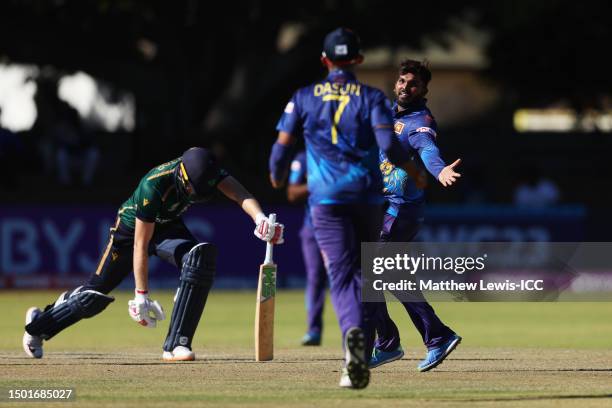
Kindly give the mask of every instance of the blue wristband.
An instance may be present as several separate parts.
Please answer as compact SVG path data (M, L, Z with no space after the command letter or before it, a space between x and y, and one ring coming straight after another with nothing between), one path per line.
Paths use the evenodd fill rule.
M272 176L275 181L281 181L283 177L289 166L290 158L290 153L291 147L288 145L281 144L276 141L272 147L271 153L269 159L269 170Z

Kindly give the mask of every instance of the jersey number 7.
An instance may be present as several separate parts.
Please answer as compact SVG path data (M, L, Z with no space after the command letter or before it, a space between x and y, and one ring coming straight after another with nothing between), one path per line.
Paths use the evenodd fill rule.
M346 106L350 101L350 95L337 95L329 94L324 96L322 100L326 102L328 101L332 101L336 100L340 101L337 109L334 115L334 120L331 132L332 134L332 144L338 144L337 128L337 124L338 125L343 112Z

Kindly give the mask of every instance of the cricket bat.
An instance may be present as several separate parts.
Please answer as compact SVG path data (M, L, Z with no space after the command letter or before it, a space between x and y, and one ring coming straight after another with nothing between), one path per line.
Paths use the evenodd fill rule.
M274 312L276 288L276 277L277 267L274 263L273 258L273 244L267 241L266 248L266 253L264 263L260 265L257 295L255 319L255 357L256 361L268 361L273 359ZM276 221L276 214L271 214L268 218L272 226Z

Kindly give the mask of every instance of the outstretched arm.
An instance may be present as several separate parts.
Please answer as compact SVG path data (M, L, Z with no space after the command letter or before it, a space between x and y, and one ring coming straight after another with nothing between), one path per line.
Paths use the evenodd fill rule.
M248 190L237 180L231 176L227 176L218 184L217 188L227 197L235 202L257 223L257 218L259 214L263 214L262 210L258 202Z
M458 159L450 165L447 166L444 161L440 156L440 152L432 136L428 133L423 132L419 132L410 136L410 142L412 146L417 149L424 164L428 171L445 187L452 185L461 175L453 170L460 163L462 159Z
M257 237L265 241L279 244L284 242L283 235L284 229L284 225L279 223L272 224L264 214L258 202L246 189L241 183L231 176L228 176L219 183L217 187L222 193L240 205L243 210L252 218L256 225L254 233Z

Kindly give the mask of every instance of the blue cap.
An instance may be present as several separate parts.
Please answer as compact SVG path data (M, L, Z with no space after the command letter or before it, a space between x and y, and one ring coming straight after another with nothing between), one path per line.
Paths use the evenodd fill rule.
M324 40L323 49L323 56L332 61L341 61L348 62L360 57L360 41L358 35L350 29L344 28L339 28L327 34Z

